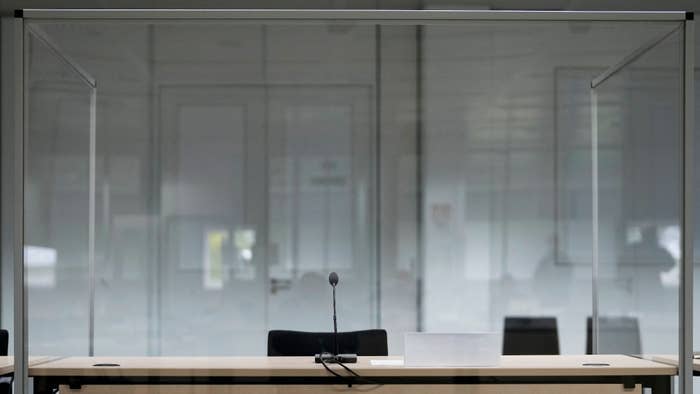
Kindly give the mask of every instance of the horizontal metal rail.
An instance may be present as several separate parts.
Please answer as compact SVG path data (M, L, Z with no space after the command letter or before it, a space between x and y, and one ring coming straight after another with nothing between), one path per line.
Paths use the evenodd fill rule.
M475 20L544 21L681 21L692 18L692 13L680 11L507 11L475 10L284 10L270 9L264 10L196 9L36 9L17 10L15 16L30 19L84 19L88 20L107 19L124 19L128 20L141 19L178 19L249 20L356 20L383 21L423 21Z

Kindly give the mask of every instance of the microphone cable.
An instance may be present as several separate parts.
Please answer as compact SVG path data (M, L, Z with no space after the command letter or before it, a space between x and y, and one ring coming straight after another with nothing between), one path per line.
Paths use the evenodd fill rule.
M365 382L363 383L379 387L383 385L383 383L379 383L368 378L364 377L360 375L356 372L340 361L336 360L335 363L339 365L344 369L352 375L350 376L346 376L342 375L331 369L323 358L319 358L320 362L327 371L334 376L340 379L349 387L351 387L359 382ZM367 390L370 391L377 387L372 387ZM352 379L357 379L357 382L356 382Z
M344 381L346 381L348 377L339 374L330 368L326 363L323 357L319 357L319 361L328 372L334 376ZM344 384L348 384L348 387L352 387L352 381L348 381Z
M360 375L352 369L343 363L339 361L337 361L338 364L347 371L355 377L360 381L364 382L365 384L369 384L377 386L381 386L384 384L375 381L371 379Z
M360 375L340 361L336 361L337 365L338 364L347 371L351 374L358 378L362 378Z
M352 369L343 363L336 359L335 363L339 365L344 369L352 375L350 376L344 376L339 374L330 368L322 358L320 358L320 362L328 372L337 377L341 379L347 381L343 384L347 384L348 387L352 387L353 384L359 384L356 382L361 382L378 387L375 387L368 388L368 392L372 390L383 385L383 383L380 383L366 377L360 375ZM357 381L353 381L353 378L357 379Z

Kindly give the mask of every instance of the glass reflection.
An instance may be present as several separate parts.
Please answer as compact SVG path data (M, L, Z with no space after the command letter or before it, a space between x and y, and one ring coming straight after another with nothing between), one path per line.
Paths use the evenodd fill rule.
M327 272L338 271L342 278L338 308L342 331L380 327L388 329L390 354L402 354L404 331L504 331L507 317L553 321L561 354L583 354L590 339L591 291L591 79L639 45L675 26L664 24L478 22L469 25L377 26L366 24L312 24L146 23L130 25L56 22L44 27L66 53L90 70L100 82L98 105L97 253L95 278L86 277L84 250L85 139L79 138L84 103L71 88L32 90L31 103L52 116L45 124L36 121L28 182L29 240L37 256L27 259L40 273L30 275L32 353L83 354L88 335L83 290L95 285L94 353L110 355L263 355L269 329L330 331ZM676 138L672 136L678 102L673 98L677 66L673 45L629 72L601 94L600 178L601 220L601 313L611 333L638 328L639 346L630 343L628 351L668 351L675 342L675 319L654 317L677 302L678 254ZM69 75L47 59L33 63L37 85ZM77 338L60 349L50 346L56 332ZM63 319L55 316L57 304L72 308ZM52 333L42 327L51 319Z

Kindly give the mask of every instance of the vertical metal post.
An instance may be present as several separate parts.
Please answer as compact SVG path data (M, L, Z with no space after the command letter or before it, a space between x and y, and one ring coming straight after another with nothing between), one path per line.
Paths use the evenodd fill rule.
M374 148L370 147L374 170L370 169L370 177L374 176L373 189L369 191L373 202L371 211L374 216L374 220L371 224L375 236L369 241L373 252L373 260L375 264L374 275L374 296L373 303L376 307L374 316L370 316L370 321L374 320L374 327L382 328L382 306L381 302L382 290L381 286L382 268L382 241L383 237L382 202L382 158L382 102L383 98L382 83L382 34L381 25L377 24L374 29L375 57L375 87L374 92L375 96L374 115Z
M599 265L599 225L598 158L598 99L595 86L590 88L591 114L591 153L592 165L591 169L592 181L592 283L592 323L591 332L592 354L598 354L599 334L599 296L598 287Z
M15 393L22 394L27 393L28 383L28 360L26 297L26 289L24 263L24 182L25 153L26 87L25 73L26 61L24 20L20 17L15 18L14 36L14 73L15 77L14 94L14 178L14 223L13 227L14 255L14 379Z
M161 193L159 186L161 182L161 171L160 167L161 155L159 143L160 134L159 129L159 117L154 115L155 110L159 104L156 83L154 76L155 39L154 26L150 24L147 27L146 59L147 65L149 106L147 111L148 117L148 151L153 159L149 169L149 177L147 183L147 197L148 227L148 247L147 251L149 260L154 263L148 265L147 278L148 289L147 294L147 313L148 325L147 356L157 356L161 354L161 315L162 296L161 261L163 240L160 211Z
M423 289L425 282L424 276L426 240L427 232L425 228L425 212L424 205L426 185L424 174L425 174L424 147L424 124L423 120L424 104L423 92L424 88L424 65L423 61L425 29L424 25L417 25L416 30L416 66L415 70L416 76L415 112L416 116L415 162L416 174L416 223L417 227L416 236L417 255L416 262L416 331L421 332L424 328L424 293Z
M93 86L90 93L89 136L89 210L88 237L88 256L89 290L89 356L94 356L95 306L95 203L96 181L96 108L97 88Z
M693 190L694 185L693 172L694 95L694 26L693 13L687 13L683 35L683 65L681 94L683 109L681 145L682 169L681 224L681 262L679 296L679 392L683 394L693 393L693 337L692 333L693 313L693 243L694 239Z

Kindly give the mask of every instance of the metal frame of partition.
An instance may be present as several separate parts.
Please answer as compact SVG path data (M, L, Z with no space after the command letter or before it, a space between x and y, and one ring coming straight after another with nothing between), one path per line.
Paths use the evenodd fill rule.
M96 137L96 112L97 90L96 80L79 64L62 51L39 26L29 26L20 18L15 19L15 62L14 69L16 77L15 82L15 106L14 117L15 130L14 141L14 178L14 203L15 207L14 228L14 331L15 377L15 388L18 393L26 393L28 386L28 353L26 284L24 253L24 182L27 147L26 141L27 107L27 77L28 53L25 49L30 36L42 43L53 55L74 72L77 77L90 89L89 137L88 236L88 275L91 279L89 289L89 352L92 356L94 352L94 289L95 231Z
M682 142L681 167L683 172L682 177L682 185L681 207L682 211L681 252L681 265L679 293L679 356L680 388L682 393L692 392L693 362L693 300L694 226L693 199L694 177L694 162L695 92L694 82L695 58L695 27L692 18L684 22L683 45L682 99L683 103L682 114Z
M393 20L406 24L414 21L423 22L482 20L505 21L666 21L685 21L692 13L673 11L649 12L627 11L612 12L604 11L510 11L466 10L297 10L267 10L257 9L241 10L219 9L107 9L102 10L88 9L64 10L58 9L28 9L17 11L16 16L30 19L71 20L85 19L90 20L151 20L195 20L199 19L220 20L274 20L305 21L316 20L387 21Z
M25 154L24 127L25 122L24 115L25 99L24 73L25 55L24 46L25 38L24 23L21 19L15 21L14 31L15 39L13 71L15 75L14 96L14 143L13 202L14 206L13 229L13 254L14 292L13 296L14 308L13 318L14 330L14 354L15 390L21 394L25 393L28 386L28 358L27 328L25 323L27 318L26 293L26 285L24 271L24 181Z
M24 267L24 192L26 100L26 61L25 40L29 30L25 22L74 21L117 21L134 23L172 21L219 21L230 20L256 22L345 22L375 24L462 24L469 21L597 21L622 22L626 21L649 22L675 21L680 23L683 39L682 104L682 151L680 157L682 164L681 219L681 273L679 291L679 355L680 393L692 393L692 352L693 240L693 171L694 83L693 79L694 61L694 17L692 12L582 11L479 11L451 10L216 10L190 9L186 10L128 9L77 10L53 9L15 11L15 80L16 84L14 116L15 155L14 166L14 196L15 212L13 224L14 277L15 283L14 295L15 385L17 393L26 393L28 386L28 365L26 291ZM94 80L92 78L90 164L90 217L91 221L89 255L92 267L94 258L94 218L95 113L96 93ZM621 68L667 37L664 36L631 54L602 74L595 83L600 83L616 72L615 67ZM62 58L80 74L89 75L70 59ZM597 254L594 246L593 276L597 266ZM595 309L597 300L594 282L593 303ZM94 299L94 289L91 285L90 294ZM89 275L95 275L93 266Z

